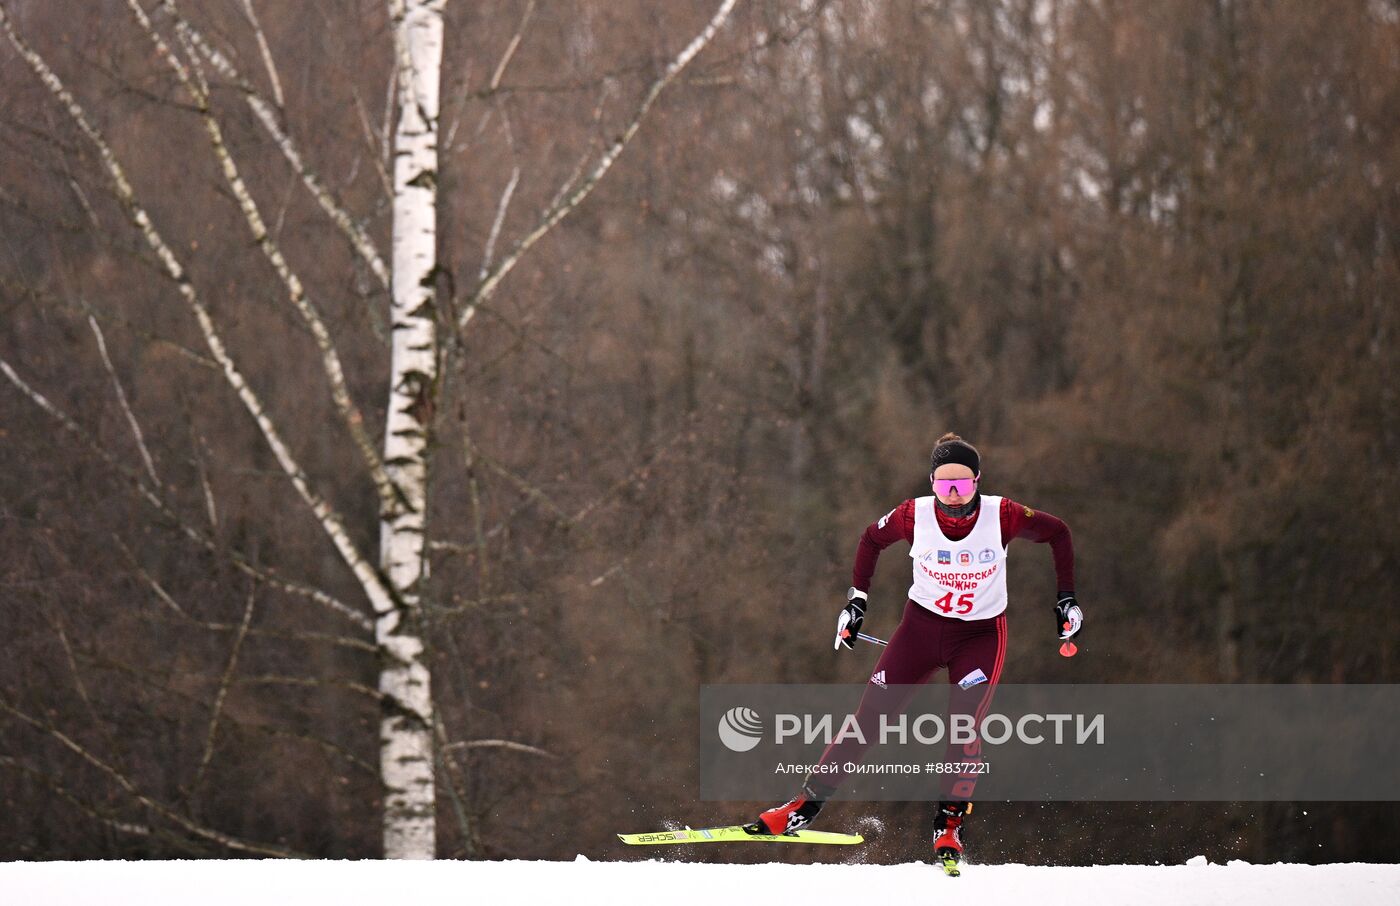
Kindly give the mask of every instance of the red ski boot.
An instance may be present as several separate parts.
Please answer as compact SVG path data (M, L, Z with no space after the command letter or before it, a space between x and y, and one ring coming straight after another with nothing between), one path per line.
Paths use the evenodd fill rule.
M781 805L763 812L756 823L744 826L749 833L776 835L793 833L809 826L820 811L830 791L810 782L805 784L798 796Z
M949 876L956 877L960 875L960 866L963 850L961 835L964 820L971 812L973 805L969 802L941 802L935 822L936 837L933 844L935 857Z

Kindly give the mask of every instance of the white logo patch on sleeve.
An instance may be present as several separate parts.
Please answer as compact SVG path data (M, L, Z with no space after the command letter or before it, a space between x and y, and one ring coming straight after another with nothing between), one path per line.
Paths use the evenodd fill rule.
M965 690L977 684L981 683L988 682L988 678L980 668L978 668L968 674L958 682L959 687Z
M877 525L878 529L884 529L897 508L897 507L879 519Z

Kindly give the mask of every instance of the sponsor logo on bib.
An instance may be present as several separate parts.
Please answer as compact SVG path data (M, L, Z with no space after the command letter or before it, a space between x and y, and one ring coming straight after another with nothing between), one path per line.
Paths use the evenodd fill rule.
M938 550L938 564L951 565L951 552L947 550Z
M978 668L968 674L958 682L959 687L965 690L980 683L988 682L988 678L980 668Z
M966 550L958 551L958 561L959 565L971 565L973 562L973 556L971 552Z
M993 549L989 548L985 548L979 552L978 559L980 563L987 563L995 560L995 553Z

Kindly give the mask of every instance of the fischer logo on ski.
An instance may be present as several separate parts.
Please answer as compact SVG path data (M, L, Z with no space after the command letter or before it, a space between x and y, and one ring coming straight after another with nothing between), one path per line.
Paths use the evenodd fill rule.
M783 843L836 845L852 845L864 842L863 836L819 831L803 830L772 835L757 825L734 825L720 827L617 835L620 841L629 845L691 844L734 842Z

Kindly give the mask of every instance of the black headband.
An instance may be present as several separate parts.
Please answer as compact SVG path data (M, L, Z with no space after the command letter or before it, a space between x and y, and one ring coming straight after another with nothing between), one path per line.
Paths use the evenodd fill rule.
M967 466L974 472L974 476L980 475L980 458L978 452L970 445L962 441L947 441L937 445L933 451L932 457L931 472L936 471L939 466L950 464L961 464Z

